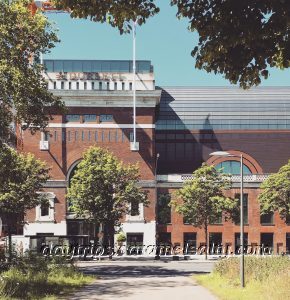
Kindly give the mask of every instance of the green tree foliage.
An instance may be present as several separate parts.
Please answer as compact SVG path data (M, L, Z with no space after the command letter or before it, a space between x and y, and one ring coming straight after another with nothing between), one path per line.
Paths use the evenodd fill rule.
M107 241L111 246L113 240L114 226L119 225L122 217L126 214L130 213L130 203L137 201L141 203L147 204L147 193L137 186L139 179L139 170L137 165L124 165L120 160L107 150L97 147L91 147L83 154L83 159L79 164L71 180L71 184L68 190L67 197L72 205L72 210L77 216L91 221L97 224L103 224L107 233Z
M281 167L278 173L273 174L268 177L261 185L262 192L259 196L259 200L262 214L266 214L270 212L274 212L277 211L283 219L289 218L290 214L290 159L285 166Z
M53 108L63 108L62 102L47 90L47 84L42 75L43 67L38 63L41 53L47 53L54 45L58 40L46 18L42 14L38 13L33 17L28 9L29 0L14 0L12 1L4 0L0 2L0 140L7 140L10 129L10 125L14 120L20 124L25 123L24 130L33 124L32 131L46 126L50 118L50 113Z
M176 192L177 199L173 199L171 202L177 212L183 215L186 220L193 225L204 229L206 240L206 245L208 245L208 225L214 220L218 219L223 212L226 219L231 218L232 214L236 211L238 204L237 200L224 196L222 191L229 189L231 185L227 175L222 174L216 170L214 166L209 166L204 163L202 166L193 173L193 178L184 182L183 187Z
M171 5L177 5L177 18L187 18L189 22L189 30L198 32L199 38L198 44L191 53L196 59L195 67L207 71L221 74L233 84L239 83L241 87L246 88L260 84L262 78L268 79L269 73L269 67L289 68L290 48L289 36L290 26L290 2L286 0L268 0L262 1L250 0L170 0ZM103 22L107 21L113 26L118 28L121 33L130 31L129 21L137 18L140 24L145 23L145 20L159 12L159 8L154 4L155 0L122 0L92 1L89 6L87 0L55 0L59 8L70 8L72 17L90 18L94 21Z
M1 144L0 149L0 215L5 217L8 228L8 232L11 250L11 232L12 226L20 225L17 221L23 222L23 217L26 211L35 207L45 200L45 198L40 196L38 192L42 190L43 184L49 179L48 171L44 163L37 159L31 154L22 154L11 148L5 144Z
M132 29L130 23L132 20L137 21L139 25L144 24L149 17L154 15L159 12L159 8L154 4L154 0L121 0L91 1L89 5L87 0L53 0L57 8L61 9L65 9L69 8L71 12L71 16L75 18L90 18L92 21L104 23L105 22L109 23L110 25L119 29L120 33L128 33Z
M171 212L170 201L171 199L170 194L160 194L158 198L158 205L157 209L158 213L158 223L161 224L166 224L171 223Z

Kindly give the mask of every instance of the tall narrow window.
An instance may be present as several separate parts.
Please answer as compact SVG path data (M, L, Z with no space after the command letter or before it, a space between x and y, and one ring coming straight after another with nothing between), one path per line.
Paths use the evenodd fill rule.
M248 194L244 193L246 194L243 194L243 209L244 223L247 224L248 224ZM238 217L235 221L236 224L240 224L240 216L238 216ZM240 199L240 194L235 194L235 199Z
M79 140L78 139L78 133L79 132L75 131L75 141Z
M41 214L41 216L48 216L49 214L49 207L50 209L49 201L46 202L41 204L41 210L40 208Z
M87 82L84 82L84 90L87 90Z
M134 199L131 203L131 216L138 216L139 214L139 202L135 200Z
M69 82L69 88L71 91L72 86L71 82Z
M99 132L95 131L95 141L98 141L98 133Z
M101 139L103 143L105 138L104 135L104 131L102 131L101 138Z
M129 88L131 91L133 87L131 81L129 84Z
M102 82L99 82L99 90L102 90Z
M95 87L94 86L95 83L93 81L91 84L91 88L93 91Z
M71 133L72 132L68 131L68 140L70 143L71 139Z
M76 85L76 89L79 90L79 82L77 82Z
M57 139L57 131L55 131L54 134L54 140L56 143Z
M84 141L85 134L83 130L82 133L82 141Z
M125 90L125 84L126 83L122 82L122 90Z
M114 85L114 90L117 90L117 82L115 82Z
M56 89L57 88L56 83L55 81L54 83L54 89Z
M64 89L64 82L61 82L61 89Z
M107 82L107 90L111 89L110 88L110 84L111 83Z
M91 139L91 133L92 132L88 131L88 141L92 140Z

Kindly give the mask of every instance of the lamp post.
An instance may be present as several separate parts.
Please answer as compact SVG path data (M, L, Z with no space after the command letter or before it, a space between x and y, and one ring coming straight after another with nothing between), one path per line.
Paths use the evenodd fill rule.
M243 155L234 155L224 151L217 151L209 154L211 155L209 156L231 157L239 157L240 159L240 210L240 240L241 246L240 267L240 277L241 287L244 288L245 286L245 282L244 261L244 222L243 201Z

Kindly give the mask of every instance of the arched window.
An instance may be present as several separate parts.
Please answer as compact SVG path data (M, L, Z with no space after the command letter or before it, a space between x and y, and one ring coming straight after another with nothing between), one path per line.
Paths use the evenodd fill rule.
M223 173L236 175L240 174L240 162L238 161L230 160L219 163L214 167L218 170L222 169L222 171ZM243 171L244 175L252 174L252 173L249 168L245 165L243 165Z

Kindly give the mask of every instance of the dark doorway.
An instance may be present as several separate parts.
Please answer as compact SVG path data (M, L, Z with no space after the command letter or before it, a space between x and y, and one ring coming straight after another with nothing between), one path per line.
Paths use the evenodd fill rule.
M241 244L240 233L235 233L235 254L240 254L241 252ZM244 253L248 252L247 251L248 241L248 233L244 233Z
M189 233L185 232L184 235L184 254L196 254L196 238L197 234L195 233Z
M273 246L274 246L273 242L273 238L274 234L272 233L261 233L261 237L260 242L262 249L262 253L265 254L271 254L273 251Z

